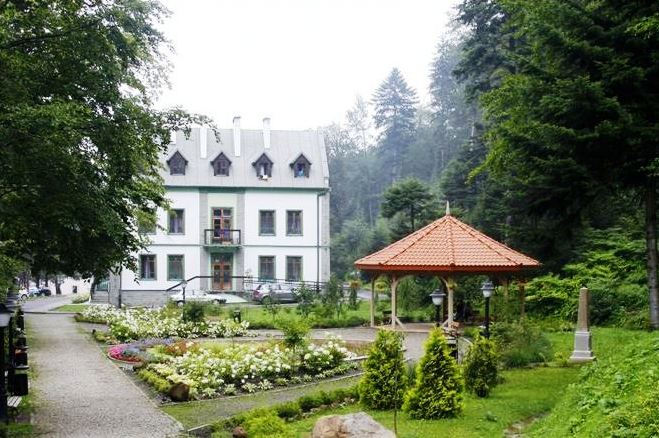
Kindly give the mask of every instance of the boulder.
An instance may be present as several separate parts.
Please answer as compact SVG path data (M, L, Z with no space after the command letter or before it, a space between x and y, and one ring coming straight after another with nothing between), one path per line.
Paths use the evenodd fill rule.
M367 414L363 412L341 416L334 415L321 417L315 424L312 434L312 438L396 438L395 434L377 422Z
M248 438L248 435L244 428L240 426L238 426L234 428L232 432L232 437L235 438Z
M181 402L189 400L189 386L181 382L175 384L169 389L168 394L171 399L176 402Z

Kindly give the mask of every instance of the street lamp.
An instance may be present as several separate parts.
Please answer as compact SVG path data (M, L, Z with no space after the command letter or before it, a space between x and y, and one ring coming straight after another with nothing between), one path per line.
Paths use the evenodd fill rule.
M5 380L5 336L4 332L7 327L9 327L10 321L13 314L3 303L0 303L0 371L1 375L0 380L0 420L8 424L8 415L7 396Z
M186 280L182 280L180 283L180 285L182 288L182 298L184 305L186 301L186 292L187 282Z
M481 289L483 295L485 299L485 337L489 339L490 335L489 329L490 319L490 298L494 290L494 285L489 279L483 282Z
M435 306L436 310L435 319L437 328L441 325L440 318L440 309L443 303L443 298L444 300L445 295L439 288L430 294L433 303Z

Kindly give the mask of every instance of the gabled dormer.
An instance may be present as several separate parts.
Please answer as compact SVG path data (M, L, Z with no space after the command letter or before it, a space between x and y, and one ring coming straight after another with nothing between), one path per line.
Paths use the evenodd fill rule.
M215 176L229 176L230 172L231 161L228 158L223 152L220 152L212 162L211 160L211 164L213 168Z
M177 151L166 161L170 171L170 175L185 175L187 163L188 163L187 159L178 151Z
M268 154L263 153L257 160L252 163L256 171L257 176L261 179L267 179L272 176L272 172L273 162L267 155Z
M306 158L304 154L300 154L290 165L293 170L295 178L302 177L309 177L311 162Z

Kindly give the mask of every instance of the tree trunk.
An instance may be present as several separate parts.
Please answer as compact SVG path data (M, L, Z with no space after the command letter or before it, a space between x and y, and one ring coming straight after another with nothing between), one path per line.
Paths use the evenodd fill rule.
M657 270L658 261L657 244L657 220L656 187L656 182L653 178L646 191L645 202L645 208L646 212L645 219L646 243L647 267L649 294L650 327L654 330L659 329L659 288Z

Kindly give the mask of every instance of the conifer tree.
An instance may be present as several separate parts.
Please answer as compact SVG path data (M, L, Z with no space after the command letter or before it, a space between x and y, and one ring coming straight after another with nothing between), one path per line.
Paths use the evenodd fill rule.
M402 347L402 334L387 330L380 330L364 364L364 375L359 385L360 402L367 408L384 410L391 409L397 409L401 406L407 383L407 379Z

